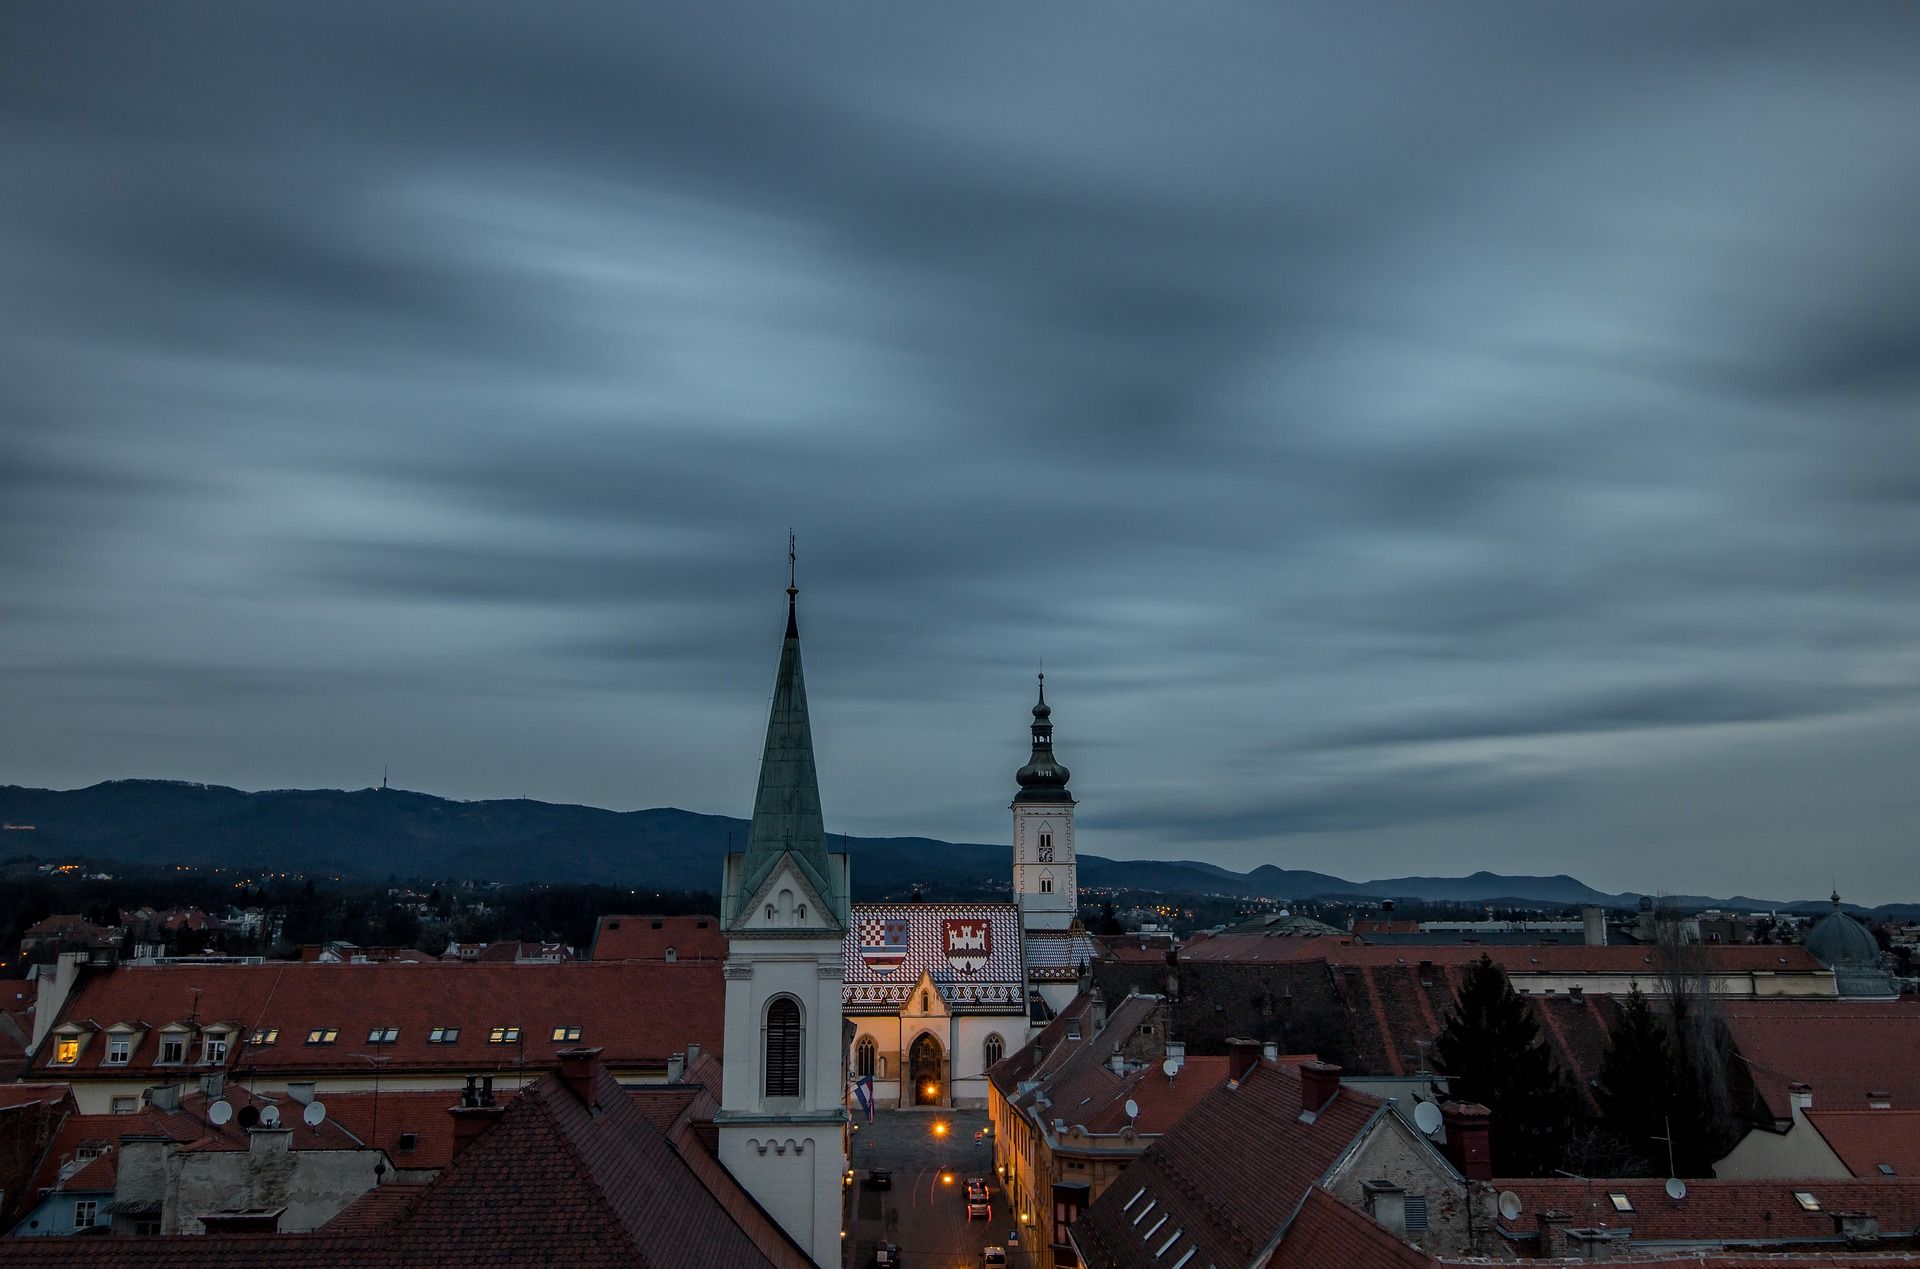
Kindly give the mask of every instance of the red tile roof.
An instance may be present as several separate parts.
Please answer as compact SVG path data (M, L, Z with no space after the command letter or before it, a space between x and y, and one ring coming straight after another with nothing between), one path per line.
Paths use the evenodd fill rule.
M1501 1228L1520 1235L1537 1232L1540 1212L1556 1209L1570 1213L1573 1226L1631 1228L1633 1243L1744 1241L1755 1240L1794 1243L1837 1241L1834 1212L1861 1212L1877 1216L1882 1236L1911 1235L1920 1225L1920 1181L1908 1179L1784 1180L1693 1180L1686 1183L1686 1196L1678 1201L1667 1196L1663 1179L1544 1180L1496 1178L1495 1188L1519 1195L1524 1208L1517 1221L1498 1220ZM1818 1202L1819 1210L1808 1211L1795 1199L1795 1192L1810 1192ZM1625 1194L1634 1211L1617 1212L1608 1196L1615 1193Z
M95 1036L74 1068L52 1066L53 1045L44 1046L33 1069L65 1078L169 1078L206 1068L157 1065L160 1025L197 1016L202 1026L238 1025L242 1038L261 1028L278 1028L277 1042L268 1045L232 1044L227 1058L229 1070L270 1072L287 1079L302 1073L367 1073L366 1052L384 1055L386 1072L455 1072L551 1065L559 1049L583 1043L598 1045L616 1068L658 1067L693 1042L718 1055L723 1037L724 984L719 963L576 962L490 965L449 962L352 964L269 963L258 965L178 965L119 968L91 975L77 987L57 1020L102 1028L124 1022L146 1026L127 1066L105 1066L105 1039ZM398 1027L396 1042L370 1049L367 1036L373 1027ZM489 1044L492 1027L519 1026L518 1043ZM434 1027L458 1027L456 1043L430 1043ZM332 1044L306 1044L314 1028L338 1029ZM581 1027L580 1035L555 1041L553 1029Z
M358 1140L385 1150L396 1169L439 1169L451 1162L453 1150L453 1106L460 1100L457 1091L444 1089L431 1091L331 1092L317 1098L326 1109L326 1121L350 1133ZM403 1139L411 1134L412 1147L405 1148Z
M1377 1099L1344 1087L1309 1120L1304 1120L1300 1072L1288 1065L1262 1061L1237 1082L1216 1089L1115 1179L1073 1228L1090 1265L1166 1269L1193 1248L1193 1264L1248 1265L1289 1220L1306 1195L1384 1105Z
M234 1269L278 1262L313 1269L498 1269L561 1263L573 1269L626 1269L631 1266L686 1266L690 1269L809 1269L810 1261L713 1161L695 1148L683 1153L645 1119L611 1075L599 1072L590 1106L557 1076L549 1074L522 1091L493 1125L410 1204L382 1194L342 1213L343 1223L312 1234L4 1240L0 1257L11 1269L175 1269Z
M1920 1109L1862 1110L1821 1110L1816 1107L1806 1116L1855 1177L1879 1177L1882 1164L1891 1167L1895 1176L1920 1179Z
M1266 1269L1410 1269L1423 1269L1435 1263L1427 1254L1403 1241L1363 1213L1316 1186L1310 1189L1300 1210L1291 1223Z
M1411 946L1401 945L1372 945L1350 936L1324 936L1312 938L1272 937L1255 934L1222 934L1182 950L1182 961L1227 960L1266 963L1323 958L1333 966L1435 965L1468 966L1487 956L1511 974L1534 973L1575 974L1652 974L1654 950L1649 947L1622 945L1600 946L1544 944L1504 945L1456 944ZM1819 972L1824 968L1803 947L1711 944L1701 947L1714 969L1723 972Z
M727 953L727 942L717 917L694 915L660 916L622 914L603 916L598 921L590 955L593 960L664 960L670 948L679 960L724 960Z
M1893 1002L1773 1001L1729 1002L1722 1007L1727 1025L1768 1111L1779 1121L1791 1117L1787 1085L1797 1080L1812 1087L1814 1109L1867 1109L1869 1092L1889 1092L1893 1109L1920 1109L1920 1064L1913 1059L1920 1050L1920 1003L1908 999Z
M37 1084L0 1084L0 1109L36 1104L49 1105L58 1105L70 1099L69 1087L65 1084L41 1083Z
M419 1184L386 1184L367 1191L340 1211L322 1229L323 1233L334 1235L378 1232L388 1229L409 1213L425 1192L427 1186Z

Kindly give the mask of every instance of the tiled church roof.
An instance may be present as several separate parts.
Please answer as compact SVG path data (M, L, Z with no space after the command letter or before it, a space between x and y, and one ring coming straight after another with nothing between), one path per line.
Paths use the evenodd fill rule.
M950 1008L1025 1009L1026 993L1024 954L1018 906L1011 904L854 904L851 925L844 943L844 1005L856 1013L864 1006L897 1006L926 972Z

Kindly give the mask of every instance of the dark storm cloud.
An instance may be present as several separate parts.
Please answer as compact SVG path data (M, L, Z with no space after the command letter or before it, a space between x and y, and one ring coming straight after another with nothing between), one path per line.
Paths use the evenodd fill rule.
M537 775L546 798L736 811L747 801L791 524L800 531L809 673L829 802L849 829L992 839L1035 665L1044 655L1095 850L1263 861L1337 834L1359 872L1573 869L1598 885L1709 889L1733 859L1800 892L1796 848L1758 859L1742 811L1793 789L1806 833L1838 831L1861 879L1896 859L1902 824L1857 753L1920 732L1920 373L1916 18L1897 6L1508 9L1121 7L948 15L843 6L531 9L378 5L93 13L21 4L0 19L0 646L14 779L71 785L136 769L239 784L361 783L370 746L475 797ZM1665 782L1711 769L1713 805L1683 805Z

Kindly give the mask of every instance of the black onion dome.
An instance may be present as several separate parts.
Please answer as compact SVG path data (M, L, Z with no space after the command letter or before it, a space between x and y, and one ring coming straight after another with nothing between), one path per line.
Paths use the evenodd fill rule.
M1039 685L1039 699L1032 711L1032 752L1028 763L1015 774L1021 789L1015 801L1073 801L1067 789L1071 771L1056 760L1052 751L1052 737L1051 710L1044 699L1044 677L1042 673Z

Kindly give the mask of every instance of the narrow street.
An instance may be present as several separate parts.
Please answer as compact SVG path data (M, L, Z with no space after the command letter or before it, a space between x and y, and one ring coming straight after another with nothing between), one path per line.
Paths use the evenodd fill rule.
M882 1238L899 1248L899 1263L909 1269L979 1269L983 1246L1004 1246L1009 1266L1034 1266L1029 1230L1012 1242L1016 1214L1007 1211L1004 1193L994 1176L991 1144L974 1136L988 1126L986 1112L925 1109L881 1110L853 1136L850 1163L856 1174L856 1185L849 1193L845 1265L850 1269L872 1266L875 1244ZM964 1184L971 1175L987 1179L993 1210L991 1220L967 1219ZM874 1190L867 1179L874 1168L890 1169L893 1179L890 1190Z

